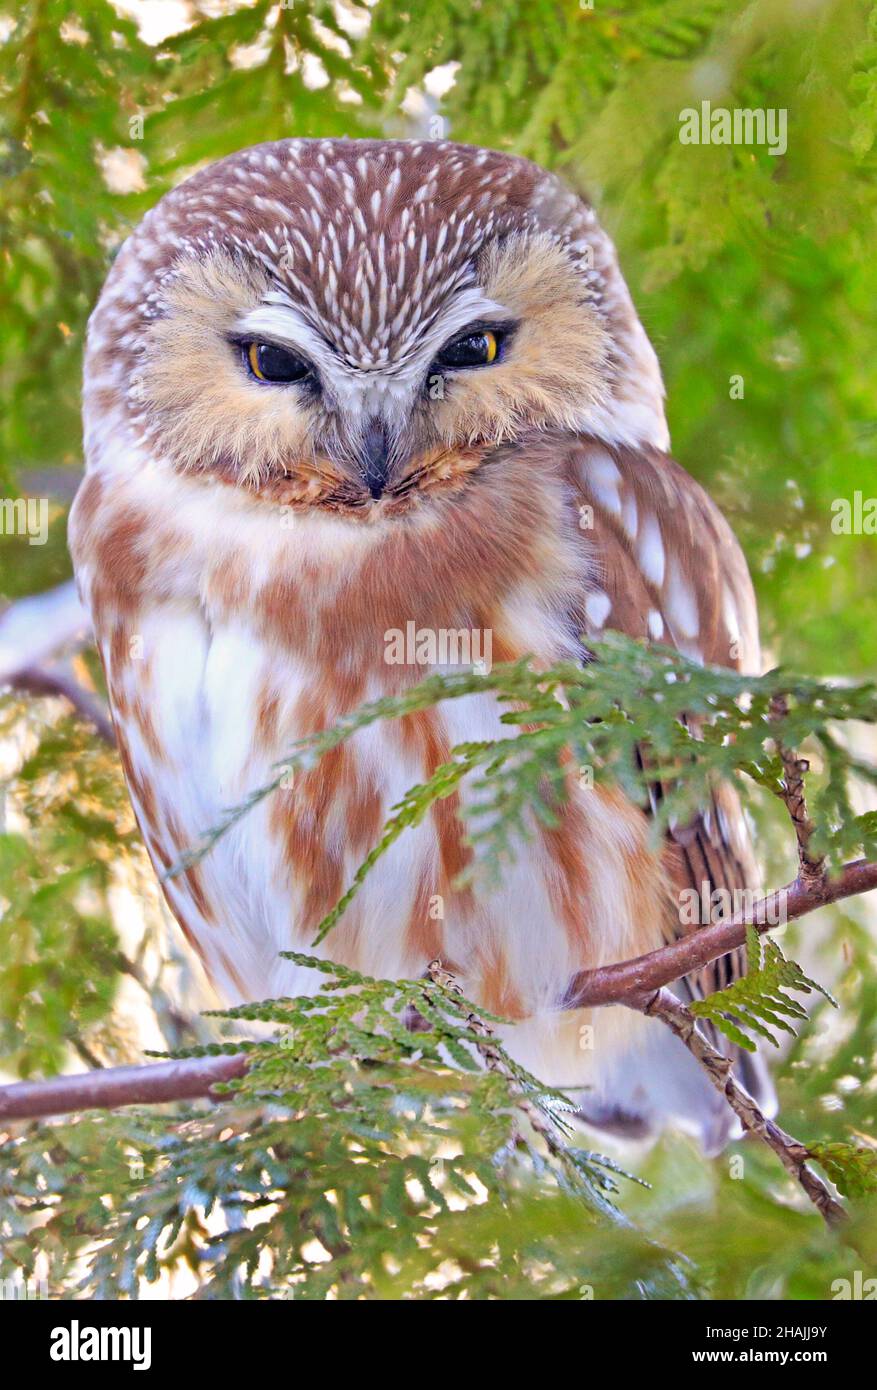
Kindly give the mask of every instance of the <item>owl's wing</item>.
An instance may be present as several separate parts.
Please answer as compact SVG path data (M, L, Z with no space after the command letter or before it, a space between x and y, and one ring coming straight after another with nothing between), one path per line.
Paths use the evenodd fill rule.
M570 479L580 525L594 563L583 604L584 632L595 637L607 628L674 647L693 660L755 673L760 667L756 602L744 557L729 525L703 489L668 456L654 449L611 449L582 440L569 458ZM715 890L755 889L758 876L745 819L735 789L722 783L714 788L710 802L687 824L670 830L671 861L678 891L694 890L698 902L709 904ZM706 1147L719 1149L734 1125L730 1110L700 1074L693 1075L691 1059L668 1046L669 1092L681 1091L681 1100L668 1095L665 1110L700 1109ZM745 954L740 950L714 962L675 986L681 997L691 999L727 986L745 967ZM773 1101L769 1080L760 1059L734 1051L743 1082L770 1111ZM634 1130L642 1109L635 1096L625 1105L617 1088L610 1108L618 1109L618 1129ZM668 939L698 928L702 914L689 926L685 920L694 914L681 913L667 930ZM656 781L649 786L653 811L666 790ZM603 1114L602 1121L611 1127L612 1115ZM639 754L647 768L648 751Z

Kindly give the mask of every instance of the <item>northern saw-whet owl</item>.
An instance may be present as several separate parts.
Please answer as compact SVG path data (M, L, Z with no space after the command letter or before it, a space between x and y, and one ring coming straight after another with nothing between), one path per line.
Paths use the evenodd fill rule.
M661 374L606 235L591 208L552 175L519 157L451 143L292 139L246 149L190 177L152 209L118 255L89 326L84 389L87 472L70 517L71 550L104 665L123 767L143 838L161 874L252 790L269 782L293 744L361 704L424 678L423 666L387 662L389 632L489 632L493 661L584 659L586 639L608 628L671 645L699 661L758 670L757 610L745 562L729 526L703 491L669 456ZM512 1022L504 1037L512 1052L548 1083L584 1087L583 1110L595 1123L636 1135L672 1116L716 1149L728 1134L724 1103L668 1030L620 1006L587 1014L562 1007L575 972L653 950L680 933L680 891L752 886L752 857L739 804L726 787L659 852L651 846L647 814L611 786L580 787L573 774L559 825L538 828L496 882L459 882L470 856L455 796L441 801L380 860L321 949L328 957L379 977L417 977L438 957L470 997ZM279 957L279 951L310 948L316 925L341 895L406 789L426 778L458 742L503 736L496 699L486 691L365 729L247 813L198 863L163 884L170 908L221 994L233 1002L314 991L320 976ZM711 972L720 981L735 964L726 959ZM707 971L687 989L711 987Z

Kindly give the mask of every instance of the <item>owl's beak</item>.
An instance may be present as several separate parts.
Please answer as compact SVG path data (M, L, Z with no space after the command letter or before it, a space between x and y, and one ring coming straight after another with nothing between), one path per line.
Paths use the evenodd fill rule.
M372 498L379 499L387 485L390 469L390 440L386 423L378 417L374 417L368 423L364 432L359 459L360 470Z

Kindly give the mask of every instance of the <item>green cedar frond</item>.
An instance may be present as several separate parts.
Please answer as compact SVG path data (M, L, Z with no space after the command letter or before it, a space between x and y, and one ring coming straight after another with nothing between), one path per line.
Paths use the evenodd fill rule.
M870 1196L877 1193L877 1145L869 1145L840 1141L821 1141L807 1146L810 1156L819 1163L843 1196L852 1198Z
M740 1047L753 1053L757 1044L740 1029L746 1028L779 1047L779 1041L771 1029L776 1028L794 1034L796 1030L790 1020L799 1021L807 1017L806 1010L788 991L808 994L815 990L836 1006L834 999L822 986L804 974L796 962L787 960L778 944L766 935L761 935L753 925L747 928L747 972L731 985L689 1005L690 1012L697 1017L708 1021Z
M275 1000L225 1011L229 1017L282 1025L276 1039L242 1043L251 1061L245 1077L217 1089L221 1098L212 1111L185 1110L173 1118L141 1114L91 1116L53 1127L51 1148L28 1132L12 1145L15 1197L0 1183L0 1229L17 1233L0 1252L0 1275L12 1250L26 1266L31 1257L24 1221L41 1220L32 1248L79 1251L79 1294L136 1296L141 1279L154 1280L182 1260L196 1271L208 1297L349 1297L390 1297L398 1286L391 1269L417 1258L423 1266L408 1282L424 1297L436 1269L455 1265L463 1216L492 1224L494 1232L474 1266L467 1259L450 1283L451 1296L483 1296L500 1272L517 1286L520 1251L528 1250L526 1278L540 1279L534 1263L547 1257L561 1273L561 1290L585 1278L580 1262L554 1246L574 1230L579 1241L608 1224L645 1261L658 1288L679 1293L689 1288L674 1254L643 1237L613 1206L623 1171L613 1160L567 1142L569 1102L512 1060L494 1033L491 1018L455 991L427 980L383 981L298 953L292 958L341 986L312 997ZM426 1032L408 1032L401 1020L407 1006L417 1007L430 1026ZM520 1227L512 1240L506 1226L509 1214L532 1222L536 1209L543 1211L529 1235ZM197 1047L173 1055L208 1055L226 1048ZM62 1185L68 1194L60 1207L53 1195ZM531 1122L529 1107L536 1107L543 1130ZM140 1166L133 1180L129 1172L132 1154ZM489 1067L477 1053L489 1045ZM331 1258L314 1260L314 1245Z
M431 676L402 694L366 704L331 726L296 743L270 782L255 789L167 871L168 878L197 862L259 802L274 794L285 778L312 768L319 759L369 725L479 692L494 692L510 736L491 741L459 744L426 782L410 788L392 812L379 839L355 875L345 894L318 926L314 944L325 939L378 859L439 800L455 793L465 780L471 789L464 806L468 842L478 851L467 874L490 871L511 859L539 822L552 825L567 793L567 768L588 769L591 783L618 783L633 800L644 804L652 782L667 784L652 823L656 841L672 820L684 821L709 800L716 780L751 781L779 795L782 769L774 750L776 739L795 749L811 741L819 752L820 772L808 780L815 827L812 847L833 865L857 850L877 854L877 820L852 814L850 787L855 778L877 786L877 766L851 754L834 730L847 721L877 722L877 690L872 682L843 686L775 670L760 678L702 666L667 648L648 647L611 631L589 645L593 658L581 666L567 662L537 672L525 660L494 668L487 676L473 672ZM773 702L782 694L787 712L777 718ZM645 744L650 752L646 767L638 754Z

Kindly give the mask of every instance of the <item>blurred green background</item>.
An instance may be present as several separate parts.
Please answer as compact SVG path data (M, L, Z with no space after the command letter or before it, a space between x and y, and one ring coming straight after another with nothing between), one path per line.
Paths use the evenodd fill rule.
M593 0L376 0L375 4L217 0L0 2L0 377L3 403L0 491L51 499L48 544L0 535L0 602L46 593L70 577L65 516L81 469L79 395L84 326L116 249L160 194L200 165L255 141L291 136L402 134L463 140L518 152L560 171L591 198L618 245L621 263L664 369L675 457L715 495L744 544L757 588L767 660L816 675L861 676L874 672L877 652L877 536L834 533L832 501L877 495L877 259L876 250L877 10L864 0ZM7 694L0 703L0 773L4 833L0 838L0 1069L24 1075L137 1057L144 1045L164 1046L209 1036L196 1008L208 995L167 924L124 795L114 755L64 703ZM874 1133L877 989L871 929L861 903L826 915L818 947L800 957L836 986L843 1008L828 1032L823 1007L780 1069L786 1127L824 1138ZM783 1227L770 1200L776 1173L769 1157L748 1158L749 1184L730 1182L726 1159L706 1167L684 1139L669 1139L641 1161L662 1194L634 1199L661 1228L706 1194L720 1193L737 1241L718 1283L736 1296L757 1290L824 1298L829 1271L844 1271L809 1216ZM679 111L707 100L715 107L782 108L788 112L788 151L776 157L764 145L681 145ZM788 877L788 843L765 830L769 873ZM87 650L67 668L84 687L98 678Z

